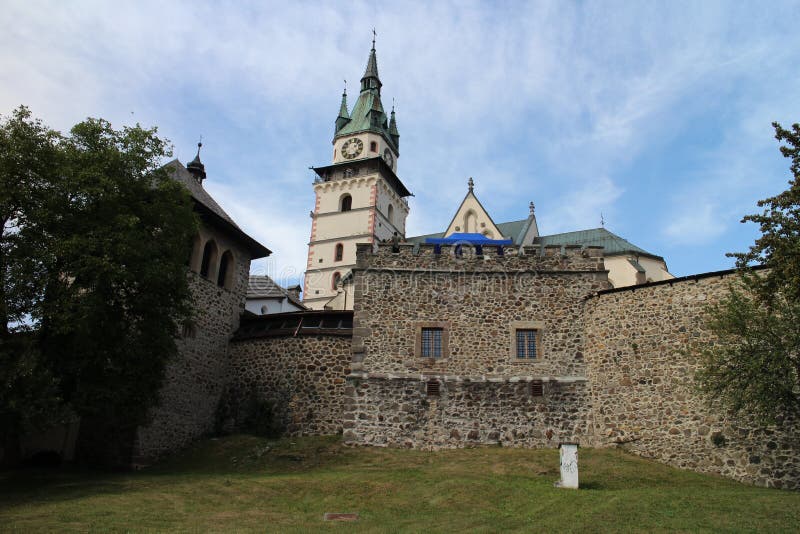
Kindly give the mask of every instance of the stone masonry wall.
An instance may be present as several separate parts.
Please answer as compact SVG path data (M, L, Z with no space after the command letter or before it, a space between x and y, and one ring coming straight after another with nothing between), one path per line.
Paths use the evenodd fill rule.
M341 433L344 402L345 376L350 372L351 348L351 336L315 335L300 335L295 337L270 337L233 341L230 348L230 356L232 380L231 384L235 391L246 392L254 390L275 403L277 417L282 420L290 435L319 435Z
M713 473L759 485L788 488L800 488L800 428L797 421L785 421L781 427L762 427L744 418L733 418L721 407L710 408L696 390L694 378L699 363L687 348L693 343L702 343L712 336L703 328L703 316L707 305L724 295L733 276L708 276L678 282L603 293L587 301L585 351L594 415L594 430L599 446L620 445L634 453L679 467L706 473Z
M345 419L346 441L355 444L388 444L421 447L462 446L467 443L556 444L545 436L549 429L552 440L583 437L590 402L582 381L585 371L583 348L583 303L586 295L608 287L601 249L506 247L501 256L494 247L486 247L480 257L466 245L458 256L453 247L442 246L438 255L431 246L360 245L355 273L355 299L353 339L353 362ZM448 347L441 359L422 358L417 347L420 328L427 326L443 327ZM535 360L516 358L514 328L527 324L541 332L539 355ZM531 399L529 382L540 379L546 384L545 398ZM441 381L441 397L426 396L425 385L430 377Z
M402 378L380 377L360 378L356 376L348 378L343 438L347 444L432 449L462 447L480 444L519 447L556 447L560 441L586 442L590 430L588 388L584 382L544 384L544 397L532 397L528 380L479 379L471 380L447 379L443 377L410 377ZM439 396L426 395L427 381L436 378L441 382Z
M229 379L228 358L228 345L231 337L238 327L240 317L244 310L250 263L248 252L228 246L236 256L234 284L230 291L190 270L187 275L195 302L195 316L190 334L178 340L179 357L168 365L158 406L152 410L152 423L139 429L134 447L134 463L149 463L168 453L185 447L200 437L213 431L217 405L223 390Z

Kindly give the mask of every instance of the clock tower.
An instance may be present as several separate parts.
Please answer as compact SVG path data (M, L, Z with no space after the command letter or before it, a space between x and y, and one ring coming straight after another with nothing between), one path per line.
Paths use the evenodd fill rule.
M402 240L405 236L405 223L409 210L407 197L411 195L397 175L399 152L399 137L394 108L388 118L381 102L381 83L378 72L374 39L365 72L361 80L360 92L352 112L348 111L346 90L343 95L333 138L333 164L313 168L317 176L313 185L316 197L315 207L312 213L312 225L304 287L303 304L313 309L353 309L353 298L349 275L356 262L356 244L390 240L396 235Z

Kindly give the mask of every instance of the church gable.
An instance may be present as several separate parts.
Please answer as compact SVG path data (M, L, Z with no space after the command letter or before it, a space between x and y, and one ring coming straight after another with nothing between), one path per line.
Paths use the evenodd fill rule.
M473 190L474 183L471 177L469 183L469 190L467 194L459 207L444 234L444 238L456 233L464 233L481 234L491 239L500 239L504 237L500 230L475 195Z

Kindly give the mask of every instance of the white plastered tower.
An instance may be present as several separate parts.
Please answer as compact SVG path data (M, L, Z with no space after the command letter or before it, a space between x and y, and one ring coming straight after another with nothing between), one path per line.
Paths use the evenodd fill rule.
M349 275L356 262L356 243L368 243L405 237L405 224L409 209L406 197L411 195L396 174L399 155L399 138L394 109L388 118L380 100L381 83L378 74L374 40L365 73L361 80L361 91L351 114L347 108L346 94L343 94L333 142L333 161L331 165L313 168L317 175L314 185L316 199L313 213L303 297L304 304L313 309L353 309L352 285L347 283Z

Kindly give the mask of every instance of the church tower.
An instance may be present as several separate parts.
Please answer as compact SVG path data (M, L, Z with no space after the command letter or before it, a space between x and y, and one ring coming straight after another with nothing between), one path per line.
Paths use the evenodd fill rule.
M396 174L399 156L399 137L394 108L388 118L381 101L381 83L378 71L374 38L361 84L359 96L351 111L348 110L346 90L343 95L335 126L332 164L312 169L318 174L313 185L316 197L306 269L303 303L313 309L353 309L352 285L348 283L349 275L356 262L356 243L370 243L405 237L405 224L409 209L406 198L411 195Z

